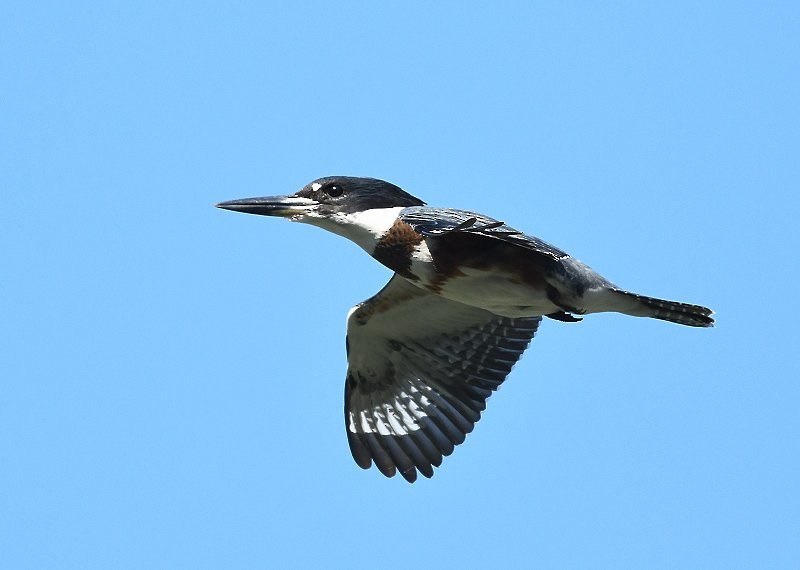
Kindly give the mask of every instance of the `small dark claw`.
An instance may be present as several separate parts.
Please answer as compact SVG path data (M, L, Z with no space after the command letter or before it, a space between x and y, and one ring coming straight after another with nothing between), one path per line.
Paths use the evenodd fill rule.
M568 322L573 323L582 321L583 319L575 316L564 311L559 311L545 315L546 317L563 322Z

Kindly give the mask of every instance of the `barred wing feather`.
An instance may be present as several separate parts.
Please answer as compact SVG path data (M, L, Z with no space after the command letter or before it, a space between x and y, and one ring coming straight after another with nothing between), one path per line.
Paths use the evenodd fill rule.
M374 463L383 474L392 477L398 470L407 481L414 482L418 473L431 478L434 468L461 443L479 419L487 398L500 386L535 334L542 317L510 318L500 317L487 311L448 300L428 292L395 275L379 293L350 311L347 328L348 366L345 394L345 421L350 449L357 464L366 469Z

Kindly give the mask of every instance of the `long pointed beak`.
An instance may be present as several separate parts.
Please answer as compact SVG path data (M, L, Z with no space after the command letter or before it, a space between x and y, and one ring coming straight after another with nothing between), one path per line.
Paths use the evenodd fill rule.
M314 210L320 205L316 201L306 198L295 196L275 196L273 197L257 197L234 200L218 203L216 207L228 210L246 213L271 216L288 217L305 214Z

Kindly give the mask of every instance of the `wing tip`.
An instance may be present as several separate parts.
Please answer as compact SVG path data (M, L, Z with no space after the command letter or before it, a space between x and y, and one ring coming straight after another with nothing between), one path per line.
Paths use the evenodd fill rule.
M365 470L371 468L373 463L371 456L367 448L357 435L347 429L348 442L352 457L358 466Z

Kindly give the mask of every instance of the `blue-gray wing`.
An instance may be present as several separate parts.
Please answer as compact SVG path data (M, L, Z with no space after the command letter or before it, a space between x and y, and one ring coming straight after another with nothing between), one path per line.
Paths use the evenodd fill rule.
M345 392L345 421L350 449L357 464L366 469L374 463L383 474L392 477L398 469L406 480L413 482L419 472L427 477L433 476L433 469L462 442L480 418L487 398L500 386L535 334L542 317L506 318L432 294L395 275L378 294L354 308L347 319L348 368Z
M463 233L495 239L518 245L527 249L558 259L569 257L567 253L540 239L523 233L504 223L484 215L462 210L445 208L435 208L423 206L406 208L401 213L400 218L411 226L418 232L427 237L439 237L459 233Z

